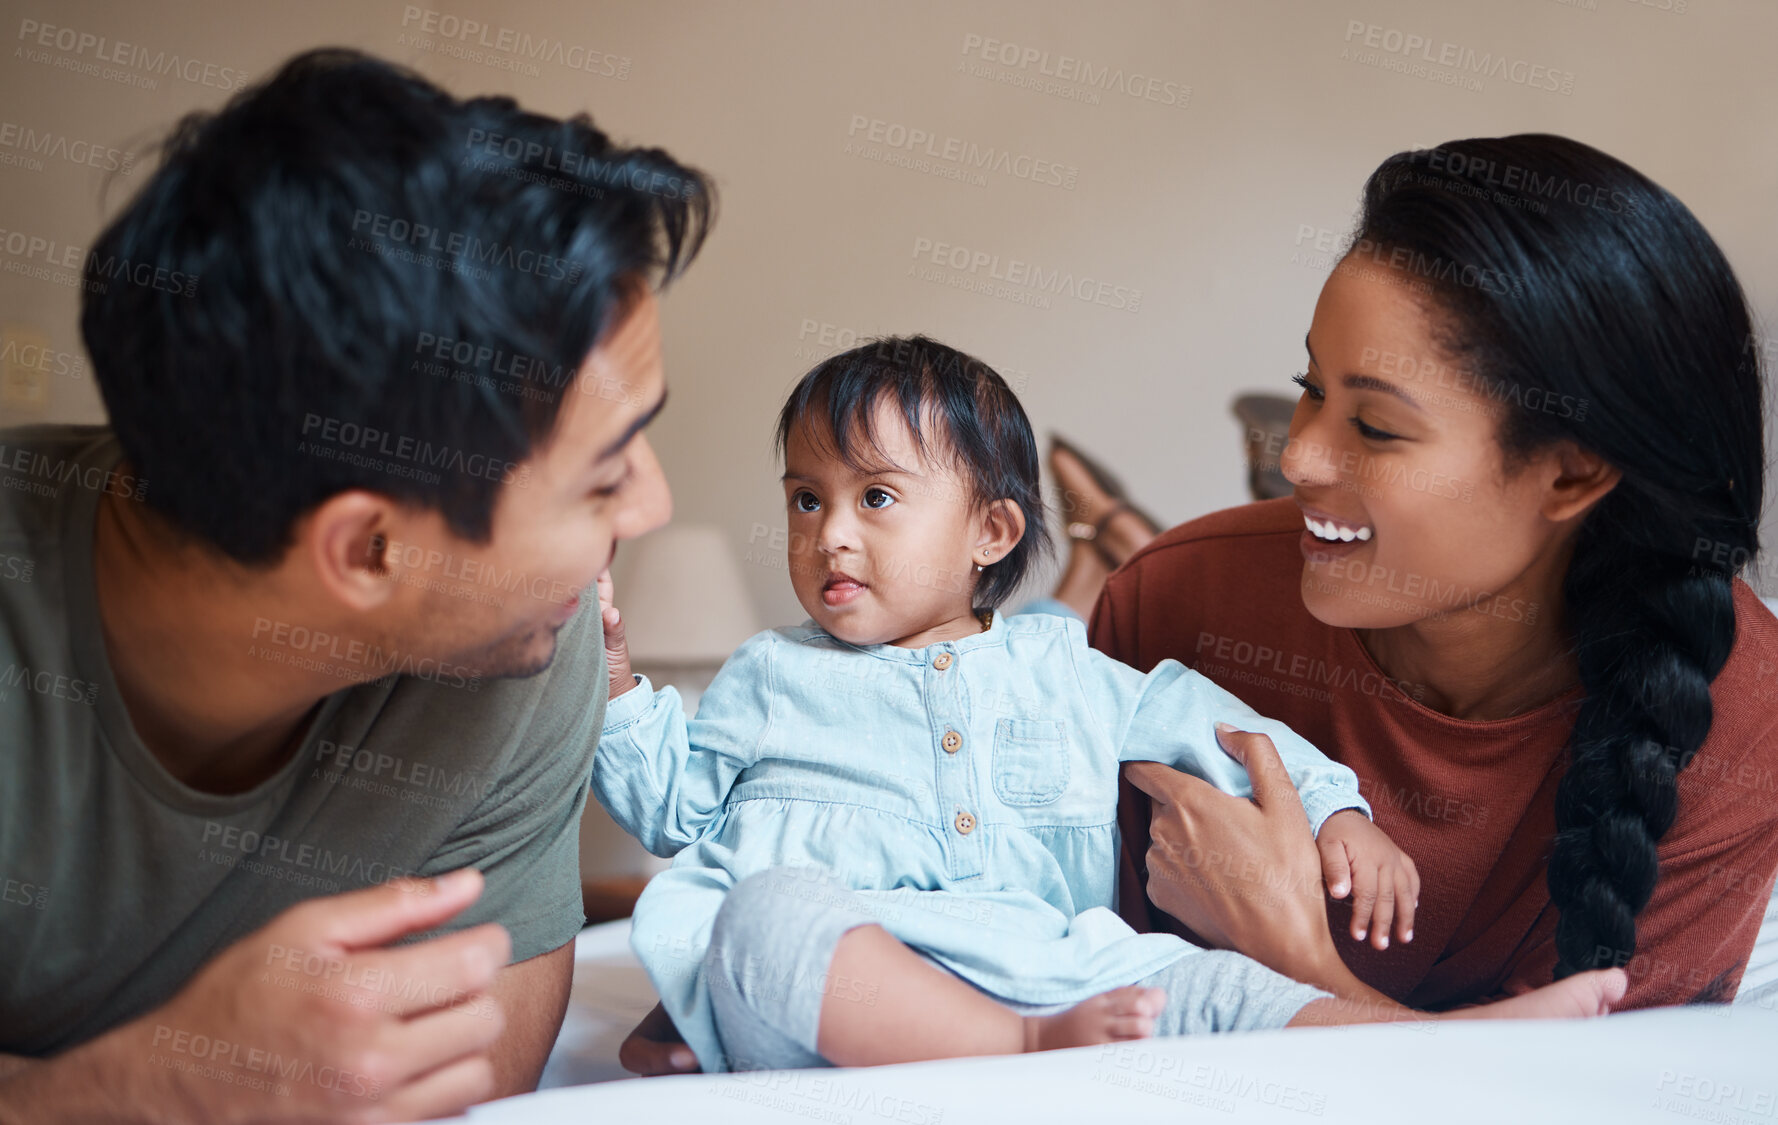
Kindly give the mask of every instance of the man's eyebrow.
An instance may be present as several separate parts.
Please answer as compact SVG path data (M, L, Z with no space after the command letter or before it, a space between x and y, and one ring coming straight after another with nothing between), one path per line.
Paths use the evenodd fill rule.
M1390 381L1372 376L1359 374L1347 374L1340 379L1343 385L1350 389L1375 391L1391 395L1405 402L1417 410L1424 412L1424 408L1420 402ZM1306 332L1304 339L1304 345L1311 363L1320 366L1309 344L1309 337Z
M661 396L654 405L631 423L618 437L599 452L594 459L595 463L602 462L619 452L664 409L668 395L664 389Z

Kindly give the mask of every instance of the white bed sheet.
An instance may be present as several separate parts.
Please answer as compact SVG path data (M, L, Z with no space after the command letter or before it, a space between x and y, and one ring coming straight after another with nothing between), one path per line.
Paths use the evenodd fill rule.
M569 1009L538 1093L478 1107L464 1121L484 1125L659 1121L908 1123L1086 1120L1378 1121L1431 1115L1442 1121L1662 1121L1681 1119L1751 1123L1778 1120L1778 903L1773 901L1736 1005L1642 1012L1586 1022L1511 1022L1356 1028L1151 1041L1128 1048L1090 1048L1035 1057L958 1060L886 1068L634 1080L617 1063L617 1046L657 997L628 947L628 920L587 928L576 941L574 982Z

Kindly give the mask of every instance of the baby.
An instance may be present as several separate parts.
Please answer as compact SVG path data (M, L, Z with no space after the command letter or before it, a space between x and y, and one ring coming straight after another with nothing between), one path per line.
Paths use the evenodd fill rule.
M1223 724L1271 737L1325 854L1337 848L1357 881L1406 877L1395 933L1411 937L1412 868L1371 820L1353 772L1172 659L1143 674L1088 647L1082 623L1063 615L996 613L1046 545L1036 444L1026 415L1005 382L983 363L923 337L876 341L824 361L798 384L778 419L793 587L811 621L752 637L725 664L688 723L676 692L631 674L608 576L600 579L612 692L592 779L599 801L654 854L676 858L638 900L631 940L675 1025L706 1071L879 1063L1085 1045L1129 1038L1399 1018L1292 981L1237 953L1200 949L1171 934L1137 934L1113 912L1119 763L1163 761L1237 795L1251 795L1247 774L1217 743ZM1616 996L1597 972L1464 1015L1597 1015Z

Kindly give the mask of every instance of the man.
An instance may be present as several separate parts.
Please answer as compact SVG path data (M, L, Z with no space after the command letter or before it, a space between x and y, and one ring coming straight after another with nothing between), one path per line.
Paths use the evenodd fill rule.
M534 1087L565 1010L580 913L577 834L606 695L600 623L578 605L621 541L665 523L671 498L642 430L665 402L654 289L694 258L714 213L707 181L659 151L617 148L584 117L556 121L497 97L458 101L410 73L349 51L302 55L215 115L187 118L168 142L163 165L87 255L81 328L110 414L110 428L42 427L0 433L0 1120L413 1120Z

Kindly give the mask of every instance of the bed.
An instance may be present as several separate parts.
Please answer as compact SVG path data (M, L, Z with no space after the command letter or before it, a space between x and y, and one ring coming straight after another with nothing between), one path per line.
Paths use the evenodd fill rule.
M936 1062L862 1070L818 1070L634 1080L616 1062L618 1044L656 1000L647 976L628 949L628 920L589 927L577 939L571 1004L538 1093L477 1107L463 1120L478 1125L542 1125L629 1121L901 1123L905 1125L1044 1120L1388 1121L1412 1116L1447 1121L1673 1122L1685 1119L1741 1125L1778 1121L1778 901L1774 898L1735 1004L1626 1014L1589 1022L1517 1022L1379 1026L1164 1040L1030 1056Z
M648 978L628 948L628 920L588 927L577 940L570 1007L537 1093L480 1106L460 1120L485 1125L650 1121L894 1123L924 1125L1011 1121L1265 1121L1430 1119L1487 1122L1659 1122L1778 1123L1778 900L1774 896L1734 1004L1626 1014L1589 1022L1478 1022L1256 1033L1000 1058L946 1061L862 1070L819 1070L635 1080L617 1063L617 1046L657 999Z

